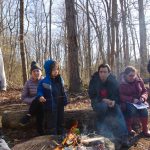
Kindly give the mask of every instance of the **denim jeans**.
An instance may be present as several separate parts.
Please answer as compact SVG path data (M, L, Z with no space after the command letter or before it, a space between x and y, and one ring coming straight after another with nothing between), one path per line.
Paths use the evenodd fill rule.
M146 108L142 109L138 109L131 104L130 103L126 103L126 109L124 113L125 117L129 118L140 117L148 117L148 110Z
M95 110L97 114L97 125L98 133L99 131L101 135L101 130L105 135L105 132L109 133L108 137L109 135L109 138L111 134L111 136L120 137L127 136L128 134L128 132L124 118L120 108L118 104L114 104L116 105L112 108L108 107L108 105L104 102L100 102L95 108Z

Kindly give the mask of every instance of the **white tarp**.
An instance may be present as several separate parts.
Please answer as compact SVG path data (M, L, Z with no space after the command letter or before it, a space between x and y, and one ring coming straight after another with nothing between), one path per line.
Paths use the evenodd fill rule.
M2 53L1 48L0 50L0 90L6 90L6 78L5 74L4 65Z

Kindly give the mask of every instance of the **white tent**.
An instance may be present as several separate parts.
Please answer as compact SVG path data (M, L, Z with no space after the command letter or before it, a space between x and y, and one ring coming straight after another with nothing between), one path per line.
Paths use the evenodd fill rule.
M5 74L4 65L2 53L1 48L0 50L0 90L6 90L6 78Z

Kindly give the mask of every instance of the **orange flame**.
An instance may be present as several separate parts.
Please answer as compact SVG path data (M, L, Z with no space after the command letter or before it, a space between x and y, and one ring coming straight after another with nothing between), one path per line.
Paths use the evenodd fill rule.
M64 150L64 147L67 147L72 146L73 149L71 150L73 150L77 149L75 147L79 144L80 140L79 135L79 129L77 128L78 126L78 121L75 121L72 126L67 135L60 145L59 145L53 150Z

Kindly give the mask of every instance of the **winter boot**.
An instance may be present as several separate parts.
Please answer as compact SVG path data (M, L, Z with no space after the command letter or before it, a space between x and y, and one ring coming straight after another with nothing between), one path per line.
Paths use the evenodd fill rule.
M128 131L130 136L134 136L136 133L132 128L132 122L133 122L131 118L127 118L129 119L126 119L126 123Z
M141 117L140 119L142 126L142 135L146 137L150 137L150 131L148 129L148 117Z

